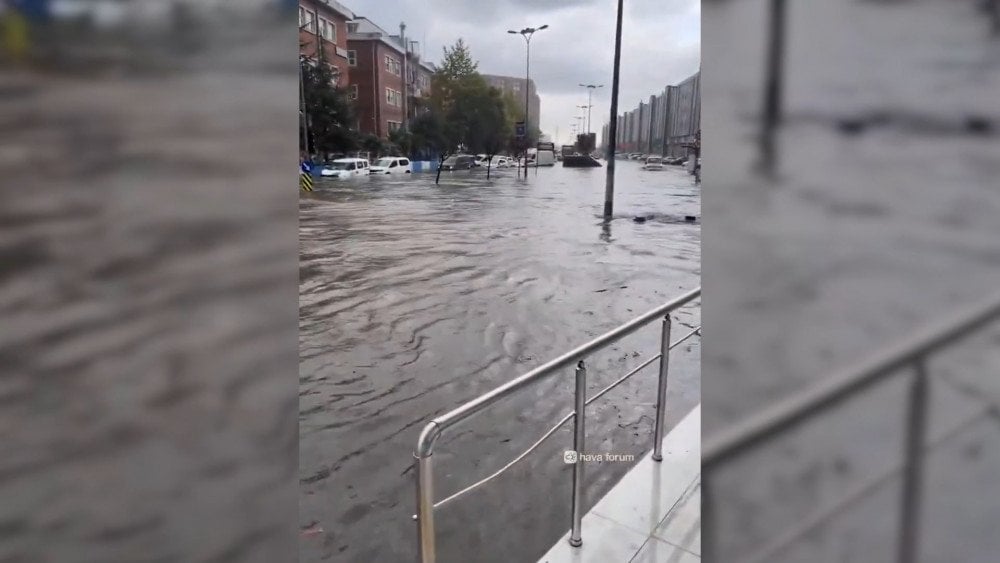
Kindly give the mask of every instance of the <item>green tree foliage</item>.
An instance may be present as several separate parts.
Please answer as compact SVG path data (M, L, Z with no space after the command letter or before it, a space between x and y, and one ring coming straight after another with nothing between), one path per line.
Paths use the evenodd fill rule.
M321 61L314 65L303 59L301 63L304 96L310 142L310 151L315 153L344 152L355 150L358 145L357 133L350 127L354 120L353 110L345 90L335 86L336 78L333 68Z
M418 116L411 121L410 128L410 134L411 148L413 152L421 152L425 154L442 154L448 151L449 145L449 140L445 132L446 125L441 114L435 111L429 111Z
M478 63L472 59L470 51L463 39L459 38L455 44L451 48L443 47L443 57L441 65L438 71L438 75L448 80L460 80L471 76L478 75Z

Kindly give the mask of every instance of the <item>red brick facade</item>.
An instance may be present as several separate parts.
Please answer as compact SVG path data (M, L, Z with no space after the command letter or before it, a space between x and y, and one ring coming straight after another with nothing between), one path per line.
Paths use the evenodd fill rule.
M352 19L354 14L335 1L326 2L322 0L299 0L299 37L300 53L312 59L317 59L321 51L325 60L338 71L337 86L349 87L349 66L347 56L348 21Z
M358 119L358 128L362 133L373 134L383 139L403 122L403 54L402 49L388 43L392 40L385 37L377 38L353 38L348 41L348 50L352 52L356 64L350 68L350 87L353 95L356 87L355 107Z

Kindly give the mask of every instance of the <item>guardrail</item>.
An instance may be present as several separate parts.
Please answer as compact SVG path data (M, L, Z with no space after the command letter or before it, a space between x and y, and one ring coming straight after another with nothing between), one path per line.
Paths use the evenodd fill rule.
M845 400L859 395L875 384L912 367L903 461L851 491L832 505L822 506L773 538L763 547L747 555L742 561L754 562L773 561L775 555L870 493L875 488L901 473L903 479L900 502L900 527L897 542L897 562L914 563L918 555L918 526L921 510L924 454L995 410L993 406L983 407L928 441L926 434L928 383L927 361L931 356L990 323L1000 320L1000 293L985 302L956 314L949 322L925 331L858 366L824 379L821 383L787 399L710 438L703 447L703 506L702 519L705 532L704 561L718 561L718 549L715 500L712 476L721 467L783 433L815 417Z
M417 513L419 557L422 563L434 563L436 559L434 510L495 478L527 456L571 418L574 422L573 450L577 452L585 451L585 407L656 360L660 359L654 431L654 460L661 461L669 358L669 350L702 330L699 326L674 343L670 343L671 322L670 313L693 301L701 295L701 289L697 288L654 309L454 409L429 421L419 436L414 455L416 462ZM444 431L481 412L497 402L553 375L560 370L575 365L575 408L523 453L491 475L436 503L433 499L434 481L432 461L434 445ZM586 398L586 373L585 358L658 319L662 319L662 328L660 352L589 399ZM573 469L572 488L572 515L570 544L576 547L582 546L581 525L583 514L583 458L579 455Z

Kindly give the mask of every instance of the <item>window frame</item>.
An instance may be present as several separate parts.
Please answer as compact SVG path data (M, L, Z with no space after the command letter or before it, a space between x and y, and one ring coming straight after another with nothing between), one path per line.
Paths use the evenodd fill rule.
M347 50L347 57L348 65L352 67L357 67L357 50Z
M331 42L336 42L336 27L335 22L321 16L318 16L319 25L318 26L319 35L324 39ZM329 30L329 38L325 32L323 30Z
M312 34L317 34L317 24L316 20L317 16L316 12L309 9L303 6L299 6L299 28Z

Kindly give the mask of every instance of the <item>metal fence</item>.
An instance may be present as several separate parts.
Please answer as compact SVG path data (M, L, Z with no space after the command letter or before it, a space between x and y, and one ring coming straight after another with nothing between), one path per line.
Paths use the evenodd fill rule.
M414 454L417 468L416 474L418 541L420 562L433 563L436 559L434 514L435 510L497 477L527 456L572 418L574 422L573 451L585 452L585 407L604 395L655 361L660 359L654 431L653 459L661 462L669 359L669 350L701 331L701 326L697 327L670 344L671 324L670 314L698 298L702 289L697 288L654 309L531 371L428 422L419 436ZM530 447L496 472L440 501L434 502L434 478L432 462L434 445L446 430L485 410L495 403L551 376L570 366L575 366L575 385L574 410L565 416ZM661 346L659 352L590 398L586 397L586 358L596 352L653 322L662 318ZM572 515L570 544L577 548L582 544L581 525L583 514L583 457L578 455L573 469L572 488Z
M927 363L929 358L1000 318L1000 293L985 302L960 313L948 322L926 331L853 369L826 378L819 384L766 409L742 423L711 437L703 447L703 526L705 530L704 561L718 561L717 501L713 487L713 474L745 454L755 450L780 435L816 417L848 399L858 397L874 385L892 376L904 374L911 369L907 414L904 422L905 442L902 462L852 490L832 504L821 506L789 528L769 539L766 545L746 554L740 561L758 562L773 561L776 555L871 493L874 489L901 474L900 521L897 542L897 562L915 563L919 552L919 525L923 487L924 455L977 421L989 415L995 407L986 407L978 410L929 440L927 434L928 379Z

